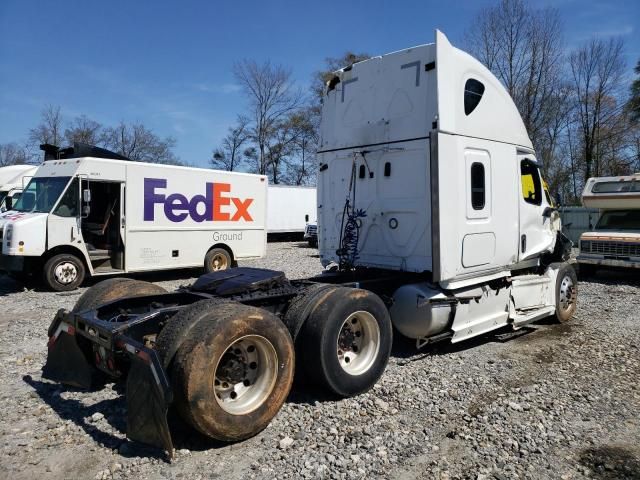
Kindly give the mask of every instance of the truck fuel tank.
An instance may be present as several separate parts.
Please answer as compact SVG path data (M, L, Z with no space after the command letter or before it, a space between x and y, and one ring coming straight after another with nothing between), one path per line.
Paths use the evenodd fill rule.
M405 336L415 339L429 337L442 332L450 325L453 318L454 306L457 303L455 299L448 297L440 290L425 282L404 285L397 289L393 295L393 303L390 309L390 313L393 325Z

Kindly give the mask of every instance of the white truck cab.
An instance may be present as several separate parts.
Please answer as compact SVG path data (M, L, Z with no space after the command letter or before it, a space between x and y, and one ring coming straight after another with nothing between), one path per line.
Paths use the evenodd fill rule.
M399 271L421 275L424 281L399 288L390 311L394 324L403 334L421 341L452 327L454 342L510 323L517 325L553 314L562 296L566 308L575 309L576 278L571 266L564 264L569 242L561 233L559 215L546 192L534 149L515 104L500 81L476 59L451 45L441 32L436 32L436 42L372 58L337 71L328 83L324 97L320 133L318 188L319 253L323 266L337 265L340 270L362 268ZM476 298L478 302L459 306L451 327L449 303L455 298ZM444 312L439 320L434 320L437 311Z
M12 165L10 166L0 167L0 213L7 211L12 209L13 205L18 199L21 194L24 187L29 180L35 173L38 167L31 165Z
M114 153L93 147L77 145L72 148L57 151L40 166L11 211L0 214L0 238L2 242L0 269L19 275L41 272L46 284L54 290L68 290L76 288L86 276L108 275L157 270L204 266L207 271L229 268L239 259L261 257L266 252L266 202L267 180L264 176L128 161Z
M587 182L583 191L582 200L585 207L596 208L600 209L600 215L593 230L582 234L579 245L580 251L577 259L582 274L590 275L599 267L616 267L634 269L640 269L640 173L628 176L590 178Z

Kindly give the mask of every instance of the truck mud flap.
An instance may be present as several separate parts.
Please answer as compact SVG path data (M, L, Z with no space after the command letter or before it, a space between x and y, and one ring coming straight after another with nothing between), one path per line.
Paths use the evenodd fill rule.
M157 447L168 452L169 457L173 457L173 446L167 419L167 412L172 399L171 389L166 376L155 351L139 346L130 345L127 340L125 347L130 354L131 364L127 379L126 390L127 412L127 436L132 440Z
M91 388L97 369L88 362L84 353L77 342L74 327L62 321L58 314L52 324L51 333L48 344L48 352L47 359L42 371L42 377L50 380L85 389Z

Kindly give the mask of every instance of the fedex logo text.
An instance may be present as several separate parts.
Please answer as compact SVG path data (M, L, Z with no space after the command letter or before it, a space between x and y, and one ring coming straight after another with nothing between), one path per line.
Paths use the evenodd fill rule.
M167 179L144 178L144 221L154 221L155 217L154 212L156 204L162 204L165 216L172 222L183 222L188 216L196 222L211 221L227 221L236 222L241 220L254 221L249 212L249 208L253 202L252 198L242 199L226 195L231 192L231 184L206 182L204 195L195 195L190 199L179 193L173 193L167 196L161 191L167 188Z

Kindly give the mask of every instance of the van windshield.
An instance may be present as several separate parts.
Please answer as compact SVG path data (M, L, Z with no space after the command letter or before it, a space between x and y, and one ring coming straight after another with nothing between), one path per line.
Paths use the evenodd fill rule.
M64 190L71 177L33 177L12 209L21 212L26 212L49 213Z
M640 210L627 210L625 211L608 211L602 214L596 226L596 230L640 230Z

